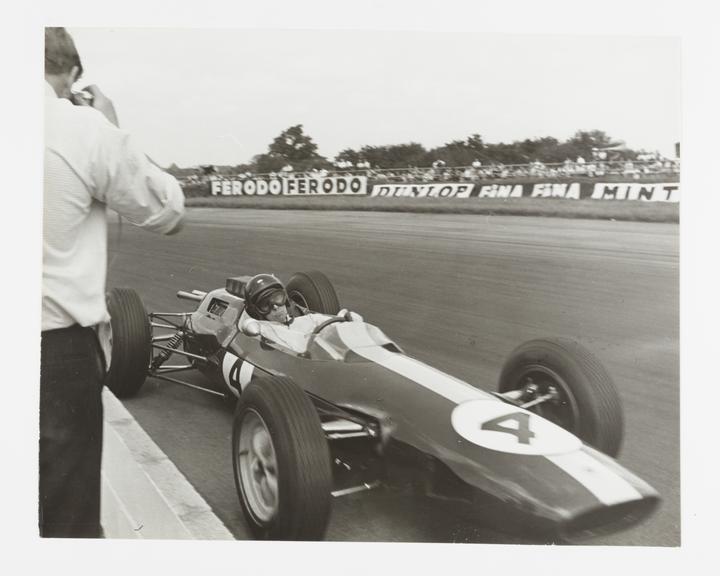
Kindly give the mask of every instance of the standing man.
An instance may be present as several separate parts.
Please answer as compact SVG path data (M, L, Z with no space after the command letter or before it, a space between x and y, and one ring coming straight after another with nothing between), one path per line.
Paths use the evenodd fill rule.
M70 89L82 74L82 65L73 41L65 28L45 28L45 120L43 258L39 468L39 528L41 537L103 537L100 522L100 476L103 416L101 390L110 355L109 318L105 300L107 256L107 233L106 208L112 208L133 224L155 232L171 234L179 230L184 212L184 197L177 181L150 162L127 132L120 129L112 102L94 85L85 89L89 98L76 97Z

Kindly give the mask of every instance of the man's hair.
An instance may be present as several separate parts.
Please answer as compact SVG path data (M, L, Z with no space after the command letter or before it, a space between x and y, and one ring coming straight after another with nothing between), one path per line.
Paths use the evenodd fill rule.
M80 58L72 38L65 28L57 27L45 27L45 74L55 75L70 72L73 66L77 66L79 70L78 78L82 75L83 69Z

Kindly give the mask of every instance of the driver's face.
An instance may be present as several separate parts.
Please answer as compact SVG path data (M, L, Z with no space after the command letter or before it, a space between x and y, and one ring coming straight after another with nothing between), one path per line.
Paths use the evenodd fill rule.
M272 309L266 314L266 319L270 321L281 322L283 323L287 321L289 315L286 305L273 305Z
M258 312L263 315L266 320L278 322L286 322L288 318L287 302L288 303L287 295L284 289L277 289L266 295L259 300L256 305Z

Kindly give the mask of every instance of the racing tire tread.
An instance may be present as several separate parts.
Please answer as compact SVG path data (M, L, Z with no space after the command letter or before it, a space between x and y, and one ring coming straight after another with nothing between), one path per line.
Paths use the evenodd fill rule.
M112 348L110 368L106 376L105 385L119 398L127 398L137 394L146 379L151 355L151 330L146 310L138 293L131 288L112 288L107 294L107 305L111 317L112 337Z
M330 515L332 482L332 473L329 446L322 429L320 419L310 399L292 379L285 377L268 376L250 384L242 393L237 405L233 426L233 464L236 487L246 518L255 537L270 540L299 540L308 541L321 540L324 536ZM279 501L277 516L265 526L255 519L243 499L237 460L237 446L244 410L253 407L262 417L269 429L277 457Z
M311 311L323 314L336 314L340 309L339 299L335 290L332 284L325 274L319 271L310 271L306 272L297 272L292 276L287 285L287 290L289 294L294 291L300 292L307 302Z
M561 375L571 389L577 403L580 414L579 430L572 431L582 440L605 454L615 457L619 454L624 434L624 420L621 402L618 391L610 375L594 354L573 339L557 337L531 340L522 344L511 353L502 370L499 381L499 392L504 393L516 388L523 366L534 363L547 366Z

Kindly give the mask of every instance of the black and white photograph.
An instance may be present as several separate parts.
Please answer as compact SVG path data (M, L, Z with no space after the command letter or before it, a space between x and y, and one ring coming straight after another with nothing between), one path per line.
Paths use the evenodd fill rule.
M607 17L622 5L613 1L586 11L606 11L594 29L564 2L548 2L541 25L531 17L544 9L528 2L497 9L463 2L388 5L385 19L379 6L280 3L253 11L240 7L195 18L166 2L149 20L116 7L103 18L66 16L57 8L25 19L34 37L31 113L38 116L37 141L27 168L37 206L32 215L34 292L11 308L33 308L31 359L22 381L31 389L23 466L36 505L22 508L23 542L70 559L74 550L131 554L134 548L233 558L232 542L268 573L305 572L326 553L332 570L421 570L420 558L465 560L519 558L507 571L556 561L555 571L603 572L603 561L641 554L661 570L680 565L692 548L703 492L686 464L694 405L708 374L688 371L688 320L701 305L681 276L681 233L702 234L690 216L701 185L685 171L698 168L697 143L685 133L699 117L688 112L688 53L699 54L683 22L629 3L625 21ZM656 9L682 14L679 2L660 2ZM713 259L694 250L683 266ZM394 557L393 564L370 560L379 549Z

